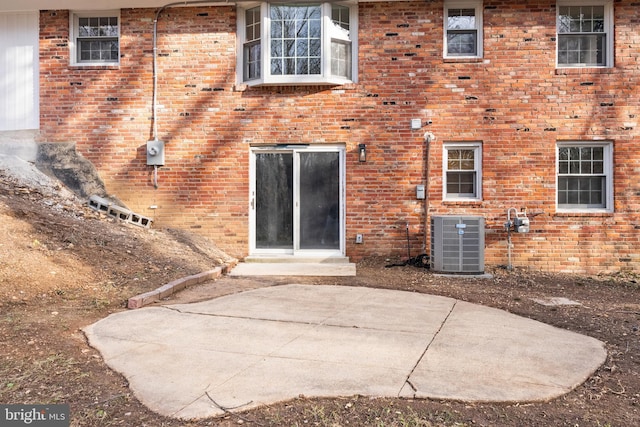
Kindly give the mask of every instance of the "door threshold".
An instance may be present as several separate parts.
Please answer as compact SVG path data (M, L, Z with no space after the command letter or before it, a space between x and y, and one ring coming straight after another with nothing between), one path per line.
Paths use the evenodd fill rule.
M348 257L344 256L301 256L267 255L252 255L246 257L243 261L246 263L298 263L321 264L347 264L350 262Z
M318 262L309 262L310 258L303 260L299 258L292 258L284 259L281 257L257 257L260 261L259 262L242 262L236 265L228 274L231 276L331 276L335 277L340 276L356 276L356 264L345 262L334 262L343 257L331 257L328 263L326 258ZM255 260L256 257L249 257Z

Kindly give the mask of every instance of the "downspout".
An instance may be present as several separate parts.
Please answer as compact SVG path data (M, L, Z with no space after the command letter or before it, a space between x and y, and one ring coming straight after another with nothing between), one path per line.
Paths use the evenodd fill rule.
M424 252L428 254L430 260L432 254L429 253L428 243L429 235L429 203L430 195L429 191L430 173L430 148L431 142L435 140L434 134L430 132L426 132L424 135L425 147L425 178L426 176L425 185L425 200L424 204L425 216L424 239Z

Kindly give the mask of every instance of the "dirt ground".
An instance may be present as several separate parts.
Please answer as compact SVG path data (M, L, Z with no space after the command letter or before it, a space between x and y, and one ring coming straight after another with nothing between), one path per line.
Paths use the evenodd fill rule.
M81 328L113 312L122 311L128 297L153 289L181 277L205 271L231 260L210 241L184 232L140 228L115 221L85 207L83 202L63 191L48 192L18 183L0 170L0 356L0 403L33 404L69 403L73 426L380 426L639 426L640 422L640 277L628 274L615 276L584 276L549 274L523 270L490 269L493 278L483 279L438 276L424 269L409 266L385 268L386 260L368 259L357 264L358 276L333 278L304 277L246 278L225 277L177 293L170 302L194 301L258 287L289 283L327 284L376 287L442 295L501 309L605 341L608 354L607 362L589 379L569 394L548 402L516 402L505 404L378 398L374 396L346 396L337 400L298 396L293 400L244 412L240 408L232 409L223 417L187 422L159 416L142 405L130 391L124 378L107 367L97 352L88 345ZM535 301L559 296L581 303L577 305L546 306Z

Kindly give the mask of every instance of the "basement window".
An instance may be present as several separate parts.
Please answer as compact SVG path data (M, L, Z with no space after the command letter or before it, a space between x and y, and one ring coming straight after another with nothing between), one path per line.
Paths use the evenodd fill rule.
M103 65L118 65L120 56L120 11L70 12L70 65L86 66Z
M357 61L352 60L357 57L357 5L352 2L283 4L262 2L253 4L243 4L238 7L238 80L249 85L345 84L354 81L357 74Z

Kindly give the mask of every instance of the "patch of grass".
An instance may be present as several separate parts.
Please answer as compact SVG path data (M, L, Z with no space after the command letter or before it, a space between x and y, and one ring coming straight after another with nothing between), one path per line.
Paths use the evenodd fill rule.
M374 427L463 427L469 425L461 421L458 414L447 410L437 411L420 412L410 405L402 406L393 401L375 400L362 400L356 397L345 404L343 399L336 402L308 402L302 411L302 417L294 417L295 420L283 419L281 425L302 426L335 427L349 425L364 425Z
M94 298L91 302L91 306L96 309L101 310L106 308L110 306L112 302L108 299L102 298Z
M309 425L327 427L333 427L340 426L339 420L339 416L336 412L326 408L324 405L314 405L307 409L306 408L303 414L304 420L304 425Z
M81 378L88 375L78 367L79 363L73 358L68 358L61 354L55 353L32 359L17 359L10 356L4 357L0 373L0 377L5 379L0 385L0 400L6 401L41 404L66 402L68 390L64 389L60 382L56 380L61 377L68 378Z

